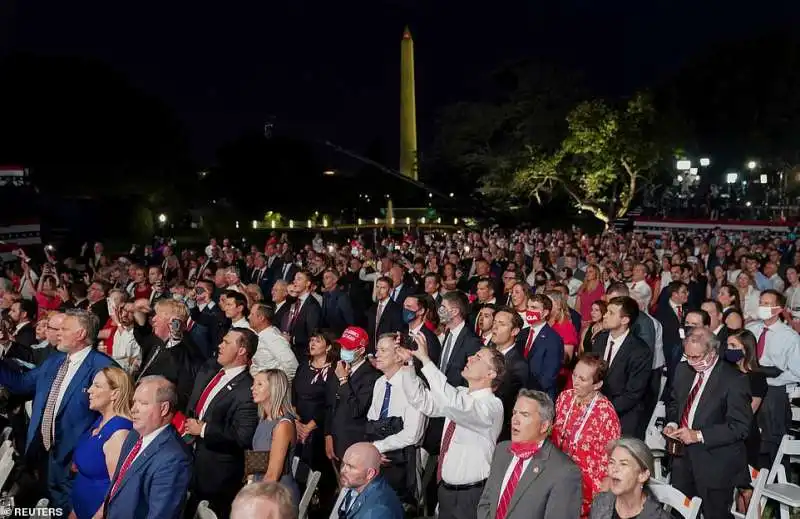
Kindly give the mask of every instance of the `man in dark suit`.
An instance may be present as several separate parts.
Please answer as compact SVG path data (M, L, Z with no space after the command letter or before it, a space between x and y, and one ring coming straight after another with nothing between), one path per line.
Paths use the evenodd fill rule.
M483 346L480 340L474 333L466 321L469 310L469 302L467 297L463 292L453 291L443 295L438 315L447 329L438 366L440 371L446 376L448 384L454 387L465 386L466 382L462 374L468 359L480 350ZM431 454L438 454L440 448L444 422L444 418L431 418L423 443L424 448Z
M380 277L375 281L376 303L368 310L367 317L367 328L370 338L367 352L371 354L375 354L375 345L377 338L386 333L405 331L407 327L403 321L402 312L402 306L391 299L390 295L392 292L392 280L387 277Z
M323 276L322 313L321 326L331 330L337 335L342 333L347 327L355 324L354 314L349 295L340 288L338 272L334 269L329 268L324 271Z
M138 326L133 330L143 350L149 352L143 357L142 366L138 376L139 379L151 375L161 375L175 384L178 397L178 410L185 410L194 387L197 370L204 360L203 355L186 330L188 312L185 305L172 299L160 300L156 305L151 328L143 321L145 317L140 314L136 315Z
M292 283L295 279L295 275L300 271L296 265L291 261L291 255L286 255L281 261L280 270L276 270L276 276L275 280L282 280L288 283Z
M529 373L528 388L533 390L536 386L535 384L554 399L557 389L557 378L563 362L564 354L564 347L563 340L549 325L547 321L552 310L552 302L550 298L540 293L532 297L529 303L529 310L525 313L528 326L517 335L516 346L528 364Z
M510 424L514 405L520 389L528 387L529 383L529 372L528 365L518 348L515 347L516 338L523 326L523 322L518 313L509 307L500 306L495 313L492 329L492 340L490 344L504 355L506 368L506 373L496 393L503 403L504 411L504 421L498 441L504 441L510 439L511 435Z
M208 499L210 507L221 518L228 518L231 503L242 485L245 450L252 448L253 436L258 423L258 412L251 394L252 378L247 368L258 346L258 337L251 329L234 328L222 339L216 361L210 360L199 370L195 387L189 402L185 432L195 436L194 476L191 486L192 495L186 512L192 518L198 503Z
M274 282L271 293L271 299L273 308L275 312L275 318L274 325L283 332L285 332L283 327L287 320L286 317L295 299L289 297L288 290L288 286L287 282L279 279Z
M609 366L602 388L603 394L607 396L615 408L619 417L623 435L637 437L644 429L640 422L649 420L650 416L645 416L645 396L649 388L653 359L653 353L649 347L630 330L631 323L635 322L639 314L638 304L631 297L617 297L610 300L603 321L604 331L597 335L592 350L599 353Z
M720 348L719 357L724 358L727 347L727 340L730 333L728 328L725 325L722 316L722 306L720 302L715 300L707 300L702 303L701 308L704 311L708 314L710 321L709 328L716 336L720 343Z
M413 283L407 281L407 278L405 270L400 264L394 264L390 270L390 274L392 282L392 289L389 295L392 301L402 307L402 304L406 297L416 292L416 288Z
M108 306L106 299L108 292L108 286L106 283L99 281L94 281L89 287L87 298L89 302L88 310L97 316L100 327L104 326L108 320L109 317Z
M550 429L554 421L555 411L553 402L548 395L540 391L524 390L517 399L514 408L511 441L500 442L494 452L490 473L477 507L477 519L529 519L574 518L580 516L581 504L581 471L568 456L564 454L549 441ZM512 467L522 466L520 474Z
M707 519L729 518L734 488L739 485L741 475L747 473L747 458L744 440L748 437L752 422L751 397L748 378L733 365L720 359L718 354L719 342L711 331L705 328L692 329L684 344L684 352L688 361L677 367L672 389L672 395L667 404L664 434L684 444L682 455L673 457L671 484L688 496L702 498L702 514Z
M406 297L403 306L403 321L407 323L409 335L413 336L417 334L422 334L425 338L431 360L438 365L441 355L441 344L436 334L425 325L425 320L426 316L434 304L432 299L425 294L417 294ZM414 362L419 376L422 365L418 362Z
M21 299L20 301L14 302L11 306L9 313L10 318L15 327L12 331L12 340L18 345L28 349L33 345L38 343L34 324L37 314L35 301L26 299Z
M225 315L218 305L212 301L212 296L214 288L213 282L206 280L201 280L196 283L194 304L189 300L191 318L194 324L189 333L192 339L198 347L203 355L207 359L215 356L217 348L221 341L225 327Z
M177 398L174 385L163 377L154 376L141 379L134 396L132 411L133 427L122 446L117 467L111 480L111 484L103 506L103 517L107 519L141 519L152 518L177 519L181 517L192 473L192 463L191 454L170 423L176 410Z
M668 376L667 388L665 388L665 394L669 395L669 386L682 353L683 329L684 318L688 310L687 303L689 296L689 290L687 285L681 281L671 281L662 293L667 293L666 300L663 304L659 304L654 316L662 325L663 348Z
M310 272L304 270L296 273L294 279L294 284L299 296L286 313L284 319L285 324L282 329L286 335L299 361L307 357L308 344L311 336L320 326L322 310L318 302L310 293L313 281Z
M267 284L262 289L265 297L268 302L271 302L270 295L275 282L281 277L284 262L278 253L277 248L275 243L268 243L265 247L265 251L267 270Z
M391 519L403 519L405 514L402 504L388 482L380 475L381 463L381 455L371 443L357 443L348 448L345 454L339 482L345 494L338 511L340 519L368 519L372 518Z
M368 411L370 407L375 383L381 375L366 358L366 349L369 339L366 331L357 327L348 327L337 342L341 345L340 360L335 367L335 375L338 381L334 381L335 390L329 396L327 415L325 421L325 442L326 454L329 459L339 461L350 446L364 440Z
M75 447L82 434L90 429L98 415L90 409L86 389L91 385L96 373L103 368L115 364L111 358L91 348L98 326L95 317L83 310L70 310L62 323L59 338L58 351L49 356L39 367L25 373L12 369L4 363L0 363L0 385L4 386L12 393L22 395L33 395L32 413L26 440L26 454L32 459L41 460L40 474L47 474L44 493L49 497L51 507L62 509L66 516L71 509L70 498L73 478L70 472Z

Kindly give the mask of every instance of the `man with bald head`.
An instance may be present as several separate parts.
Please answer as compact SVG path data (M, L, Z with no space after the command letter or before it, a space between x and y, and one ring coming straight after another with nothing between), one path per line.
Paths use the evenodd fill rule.
M343 456L340 474L340 482L344 496L338 509L340 519L402 519L405 515L404 510L397 496L386 480L380 475L381 455L377 448L371 443L356 443L349 447Z

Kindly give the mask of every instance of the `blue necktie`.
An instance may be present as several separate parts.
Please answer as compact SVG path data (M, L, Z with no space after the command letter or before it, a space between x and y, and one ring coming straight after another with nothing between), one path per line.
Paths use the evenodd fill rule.
M389 414L389 407L391 395L391 385L387 380L386 387L381 409L379 417L381 419L387 418Z
M339 511L339 518L341 519L345 518L350 507L352 503L353 493L352 489L348 489L346 494L344 500L342 507Z

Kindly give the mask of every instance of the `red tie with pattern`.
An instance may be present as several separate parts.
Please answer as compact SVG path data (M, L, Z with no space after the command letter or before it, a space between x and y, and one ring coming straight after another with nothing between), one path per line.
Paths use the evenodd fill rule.
M204 390L201 395L195 407L195 414L198 419L200 418L201 412L211 392L216 386L224 375L224 369L221 369L209 383Z
M535 455L539 448L538 444L522 443L512 443L509 451L518 458L511 475L505 487L502 492L498 505L495 519L505 519L507 514L512 497L521 477L523 471L524 463Z
M438 461L437 472L437 482L442 481L442 469L444 460L450 446L454 433L456 425L455 421L450 421L447 428L444 433L442 441L442 445L441 450Z
M691 409L699 391L702 385L704 377L704 372L699 372L697 380L691 390L687 398L686 404L681 417L680 428L686 428L689 426L688 422Z
M758 339L757 344L757 356L758 360L760 360L765 350L766 336L769 329L766 327L764 327Z
M138 454L141 448L142 444L142 438L140 437L134 445L132 449L128 455L125 459L122 465L109 495L110 497L114 495L118 488L125 474L129 468L137 454Z

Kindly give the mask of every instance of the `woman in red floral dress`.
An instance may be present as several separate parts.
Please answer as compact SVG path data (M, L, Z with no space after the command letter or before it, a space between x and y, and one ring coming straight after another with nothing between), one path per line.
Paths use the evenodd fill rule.
M581 512L581 518L588 517L593 497L604 489L605 479L607 475L607 445L621 436L621 428L617 414L611 402L599 392L608 366L598 354L586 353L579 358L573 372L573 388L563 391L559 396L556 403L556 416L551 438L554 444L571 457L581 470L583 502Z

